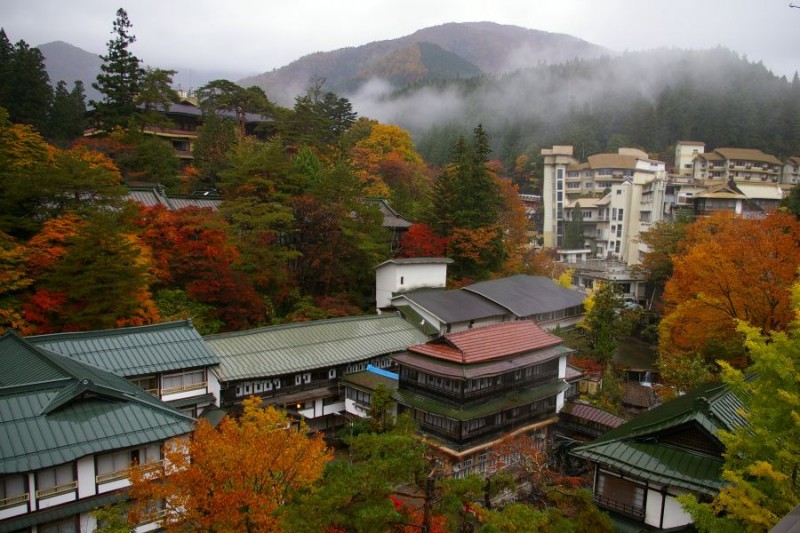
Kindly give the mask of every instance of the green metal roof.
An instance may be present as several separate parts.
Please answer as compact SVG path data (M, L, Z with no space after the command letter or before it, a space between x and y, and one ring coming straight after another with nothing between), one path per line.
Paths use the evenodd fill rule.
M399 352L414 344L425 342L429 337L397 314L382 314L305 322L262 328L239 332L206 336L205 340L220 359L220 381L231 381L294 373L361 361L370 358Z
M155 373L217 365L219 361L189 320L184 320L153 325L84 332L63 333L26 337L28 341L40 347L111 371L119 375L128 377Z
M715 494L721 485L720 474L723 459L719 456L661 441L658 437L679 428L693 426L698 427L721 446L716 434L721 430L732 430L747 423L742 415L743 403L724 384L714 383L699 388L674 400L665 403L608 432L593 442L574 448L572 452L576 455L617 469L630 475L655 482L684 488L700 493Z
M431 336L439 333L439 330L432 325L422 317L423 316L410 306L406 305L395 306L401 316L413 324L415 324L427 335Z
M490 399L480 404L466 407L456 406L421 395L413 391L400 389L396 390L392 398L401 404L455 420L464 421L476 419L494 414L557 394L568 389L569 385L562 381L557 381L526 390L513 392L498 398Z
M341 380L342 383L364 390L374 391L380 384L390 390L394 390L398 388L398 380L390 378L374 372L368 371L363 371L345 375Z
M193 431L193 419L165 404L123 378L105 370L42 349L29 343L14 332L8 332L0 338L0 474L27 472L73 461L85 455L156 442Z

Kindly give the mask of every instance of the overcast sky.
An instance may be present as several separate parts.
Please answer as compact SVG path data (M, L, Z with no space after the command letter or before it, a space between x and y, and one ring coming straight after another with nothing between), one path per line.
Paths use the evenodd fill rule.
M125 0L0 0L0 23L13 43L21 39L34 46L57 40L65 41L92 53L105 53L117 7L123 7L128 13L137 41L131 48L149 67L228 71L244 75L260 73L284 66L303 55L405 36L423 28L450 22L488 21L539 30L568 34L620 52L642 50L666 46L693 49L725 46L753 61L761 61L774 73L791 77L800 66L800 9L790 8L790 0L367 0Z

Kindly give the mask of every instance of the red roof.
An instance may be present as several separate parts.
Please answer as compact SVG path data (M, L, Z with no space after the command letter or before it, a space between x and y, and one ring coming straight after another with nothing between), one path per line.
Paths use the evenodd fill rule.
M478 363L539 350L557 345L563 342L560 338L545 332L533 322L529 320L521 320L472 329L456 333L449 334L430 342L409 347L407 351L464 364Z

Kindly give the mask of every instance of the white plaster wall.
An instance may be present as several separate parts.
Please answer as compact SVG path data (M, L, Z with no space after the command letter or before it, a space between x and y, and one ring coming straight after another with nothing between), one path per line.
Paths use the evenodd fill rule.
M387 263L380 266L376 269L376 307L379 309L390 305L392 296L394 293L422 288L442 288L446 286L447 264L443 263Z
M662 493L651 489L647 491L646 502L646 506L645 523L652 526L667 529L686 525L692 522L691 518L682 508L680 504L673 496L667 495L663 495L663 525L661 524L662 508Z
M208 392L214 395L215 400L214 405L218 407L220 406L221 390L221 386L218 377L214 368L209 368L207 371L207 381L208 379L207 388Z
M96 494L95 471L95 463L93 454L80 458L77 462L77 470L78 494L79 498L83 498L95 495Z

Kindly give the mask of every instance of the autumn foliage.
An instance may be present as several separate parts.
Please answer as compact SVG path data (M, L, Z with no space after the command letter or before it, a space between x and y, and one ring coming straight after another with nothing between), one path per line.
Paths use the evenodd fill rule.
M291 499L295 491L310 487L321 477L325 463L332 457L321 436L316 434L310 436L304 422L294 422L283 412L271 407L259 408L259 399L251 398L244 402L244 413L237 419L225 417L216 429L203 419L189 440L166 448L164 455L165 477L146 464L132 474L131 496L134 504L130 520L135 523L148 514L153 502L164 501L166 513L161 524L167 531L195 530L237 532L278 531L283 506Z
M800 264L800 224L793 215L773 212L763 219L747 219L728 213L719 213L698 221L688 228L677 254L673 256L674 272L665 287L665 317L660 326L660 353L662 369L667 371L665 377L669 380L670 372L680 372L685 362L699 362L698 355L708 364L718 359L725 359L745 364L742 337L737 331L737 321L743 321L765 333L785 330L793 316L790 303L790 289L797 277Z

